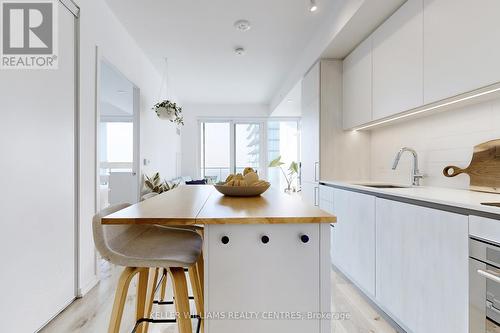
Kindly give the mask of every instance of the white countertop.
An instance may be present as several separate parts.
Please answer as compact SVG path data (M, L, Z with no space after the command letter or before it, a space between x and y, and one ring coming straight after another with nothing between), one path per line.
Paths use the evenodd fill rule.
M415 187L404 185L369 181L365 182L353 181L354 182L334 181L328 181L322 180L320 183L362 191L376 194L380 194L427 202L435 204L450 206L475 211L483 212L491 214L497 214L500 219L500 207L496 207L481 205L481 203L487 203L496 202L500 203L500 194L489 193L447 188L424 186ZM404 188L376 188L360 185L361 184L377 185L386 184L405 186Z

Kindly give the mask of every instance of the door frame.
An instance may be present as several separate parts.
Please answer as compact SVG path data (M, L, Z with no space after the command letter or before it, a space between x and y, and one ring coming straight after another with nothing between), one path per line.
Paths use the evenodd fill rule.
M101 77L102 70L101 65L103 62L125 77L133 86L133 123L134 127L133 158L133 168L132 172L137 180L137 190L136 197L138 202L140 199L141 187L140 156L140 88L131 80L118 68L114 65L104 53L101 47L96 44L95 53L95 57L96 61L95 66L95 99L94 103L95 111L95 126L94 130L95 144L95 194L94 211L97 213L100 209L100 202L101 198L100 191L100 152L101 154L100 144L101 134L100 136L101 109L100 105ZM97 271L97 264L95 268Z

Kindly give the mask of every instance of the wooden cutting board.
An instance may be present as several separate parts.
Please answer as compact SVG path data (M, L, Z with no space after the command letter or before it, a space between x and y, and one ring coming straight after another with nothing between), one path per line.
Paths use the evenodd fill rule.
M467 168L463 169L456 166L448 166L444 168L443 173L446 177L454 177L463 173L470 175L470 190L495 193L500 193L500 140L493 140L478 145L474 147L473 156L469 166Z

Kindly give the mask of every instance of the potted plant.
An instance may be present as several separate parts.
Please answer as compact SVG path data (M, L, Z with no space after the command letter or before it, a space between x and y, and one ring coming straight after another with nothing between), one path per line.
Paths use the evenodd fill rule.
M298 163L294 161L291 162L288 168L288 173L286 173L282 166L282 165L286 164L281 161L281 156L278 156L277 158L273 160L269 163L269 167L276 167L280 168L287 183L287 188L284 190L286 193L295 192L295 188L292 188L292 183L298 173Z
M159 118L162 119L168 120L179 125L184 125L182 113L182 107L179 106L174 102L167 100L163 100L163 101L156 103L153 108Z
M146 176L148 175L144 175L145 179L144 183L146 187L150 192L151 193L162 194L160 193L166 192L175 188L180 184L174 184L176 183L170 184L170 183L166 181L162 181L159 173L157 172L151 177Z

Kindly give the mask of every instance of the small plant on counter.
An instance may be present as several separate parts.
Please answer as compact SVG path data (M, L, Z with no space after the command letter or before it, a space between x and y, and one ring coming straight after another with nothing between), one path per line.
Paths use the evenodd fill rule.
M287 183L287 187L285 190L285 192L289 193L293 191L295 193L296 189L292 187L292 183L298 174L298 163L294 161L291 162L288 168L288 173L286 173L282 166L286 163L281 162L281 156L278 156L277 158L273 160L269 163L269 167L274 167L272 168L278 167L282 172L285 179Z
M152 109L156 112L157 116L161 119L165 119L177 124L178 125L184 125L182 113L182 107L178 106L175 102L172 102L168 100L164 100L155 104Z
M170 183L166 181L162 181L159 172L157 172L151 177L147 177L149 176L145 175L145 185L147 189L154 193L160 194L176 188L179 184L177 183L170 184Z

